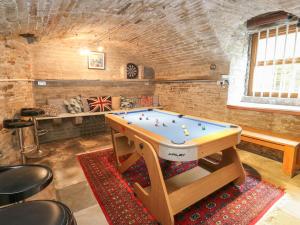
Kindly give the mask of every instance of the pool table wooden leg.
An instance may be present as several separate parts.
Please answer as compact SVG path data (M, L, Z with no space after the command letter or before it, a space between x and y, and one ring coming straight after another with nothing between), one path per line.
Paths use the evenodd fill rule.
M120 164L118 168L120 173L122 173L126 171L128 169L137 161L141 158L141 155L140 155L136 152L132 154L127 160Z
M168 195L167 190L161 169L158 157L152 145L138 136L135 136L135 143L137 147L137 152L144 158L149 175L151 184L150 188L143 188L137 183L134 184L135 193L136 193L138 197L162 225L174 225L174 218Z
M227 165L231 163L234 163L239 171L240 173L240 177L235 180L234 183L238 185L244 183L245 179L245 173L242 164L238 155L236 147L235 146L230 148L229 148L222 151L222 159L220 164L223 166Z
M118 132L111 128L111 137L113 146L114 154L117 164L117 166L120 166L121 164L119 160L119 158L116 147L116 138L115 136Z
M128 159L121 163L119 159L120 155L121 149L118 149L118 144L119 138L124 136L123 134L119 133L112 129L111 128L111 133L113 146L115 158L116 158L117 166L121 174L122 173L124 172L138 160L141 158L141 155L140 155L135 151L130 155Z

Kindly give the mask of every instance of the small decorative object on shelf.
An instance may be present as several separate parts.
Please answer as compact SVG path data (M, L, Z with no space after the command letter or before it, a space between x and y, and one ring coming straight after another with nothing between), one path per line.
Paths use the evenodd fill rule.
M127 79L137 79L138 77L138 66L132 63L128 63L127 66Z

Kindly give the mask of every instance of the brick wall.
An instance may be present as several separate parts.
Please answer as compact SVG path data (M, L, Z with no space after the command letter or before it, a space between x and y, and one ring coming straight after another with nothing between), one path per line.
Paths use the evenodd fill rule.
M52 98L68 99L75 96L80 95L85 97L102 96L108 95L113 96L118 96L122 95L127 96L153 95L154 91L154 86L152 82L138 82L112 81L104 82L102 81L48 81L46 87L42 86L34 86L33 91L35 100L37 105L41 105L46 104L47 100Z
M202 117L212 119L229 122L245 126L249 126L269 130L280 133L288 134L292 136L299 137L300 135L300 116L296 116L276 113L263 112L247 111L243 110L229 109L226 107L227 101L227 89L219 87L215 82L201 82L197 83L193 82L188 82L186 83L178 83L156 84L155 90L155 94L160 97L160 103L170 110Z
M287 134L291 136L298 137L300 136L300 116L296 116L274 113L260 112L240 110L228 109L226 106L227 102L228 88L222 88L216 84L216 82L211 81L209 82L197 82L175 83L171 83L155 84L155 95L158 95L160 99L160 103L165 106L167 110L169 110L210 119L229 122L243 126L249 126L262 129L270 130L279 133ZM255 151L260 154L264 154L269 157L278 160L282 160L282 155L279 151L271 152L267 149L257 146L249 145L243 142L242 148L247 149L251 151Z
M19 159L18 144L15 134L13 136L11 130L2 129L2 123L3 119L8 119L14 117L22 107L31 107L34 103L32 93L32 84L30 81L22 80L17 81L9 79L29 79L32 77L31 70L31 56L27 44L26 44L20 40L5 41L7 42L1 41L0 45L1 58L0 63L0 109L1 107L0 114L0 164L16 163ZM25 132L26 143L30 145L32 138L30 129L26 129Z
M31 48L33 59L33 75L35 79L49 79L68 80L72 79L85 80L108 80L123 79L124 77L121 72L123 66L130 62L134 63L138 65L142 63L142 59L131 53L130 48L126 50L121 46L117 46L113 44L108 45L106 44L97 45L87 40L85 41L74 41L66 39L53 39L55 40L43 41L33 44ZM105 70L92 69L88 69L87 56L80 54L80 49L88 49L91 51L98 51L98 47L102 47L105 54Z

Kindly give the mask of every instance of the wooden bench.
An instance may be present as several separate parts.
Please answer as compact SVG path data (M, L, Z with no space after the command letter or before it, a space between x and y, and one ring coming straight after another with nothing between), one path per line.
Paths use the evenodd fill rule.
M269 131L261 130L253 128L247 127L242 127L243 129L241 137L242 141L248 142L267 147L278 150L283 151L283 166L282 168L284 173L292 178L294 175L296 170L300 168L300 153L299 149L300 145L300 138L292 138L286 135L276 134Z
M40 121L45 120L51 120L69 118L77 118L84 117L95 116L104 115L110 113L115 113L124 112L125 110L121 110L122 109L118 110L109 111L101 112L86 112L71 114L73 113L63 113L56 116L41 116L36 118L36 120ZM126 110L127 111L129 112L132 111L136 111L148 109L161 109L164 107L160 106L154 107L154 106L152 107L146 107L134 108Z

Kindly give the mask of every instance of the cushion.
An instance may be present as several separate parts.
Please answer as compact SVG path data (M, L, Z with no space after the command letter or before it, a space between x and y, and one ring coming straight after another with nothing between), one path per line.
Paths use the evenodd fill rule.
M66 113L68 112L65 107L64 102L64 100L62 99L56 98L50 99L52 98L48 99L47 100L47 104L50 105L55 105L58 109L60 114L61 113Z
M56 106L57 105L47 104L49 105L44 105L40 107L45 112L44 116L48 116L52 117L59 116L57 115L61 114L61 112L60 107Z
M74 113L78 113L83 112L83 105L81 100L81 96L77 96L73 98L72 98L69 100L64 100L64 104L68 112L74 114Z
M153 96L141 96L141 107L149 107L153 106Z
M82 97L81 99L83 106L83 111L86 112L90 112L90 110L89 106L88 101L87 102L88 97Z
M121 97L119 96L113 96L112 99L112 110L119 110L120 109L121 101Z
M91 97L87 99L89 106L91 112L98 112L111 111L112 109L112 97L110 96L103 96L99 97Z
M122 110L124 108L132 108L136 107L137 103L138 105L139 99L138 97L127 97L121 96L121 106Z

